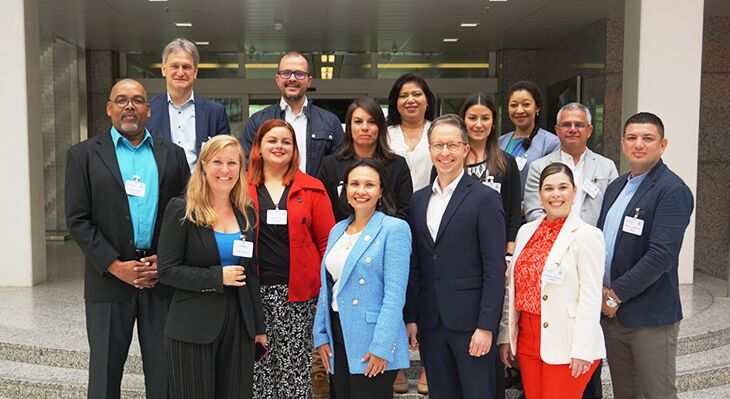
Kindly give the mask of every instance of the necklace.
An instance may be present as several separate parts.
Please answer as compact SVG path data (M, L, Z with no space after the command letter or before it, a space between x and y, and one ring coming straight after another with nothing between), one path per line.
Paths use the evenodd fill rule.
M346 250L349 251L354 245L356 243L360 233L361 233L362 229L356 232L352 231L354 232L351 233L347 231L350 230L352 226L351 224L350 226L348 226L345 233L346 233L348 240L348 242L346 246ZM352 228L353 231L355 229L353 228Z

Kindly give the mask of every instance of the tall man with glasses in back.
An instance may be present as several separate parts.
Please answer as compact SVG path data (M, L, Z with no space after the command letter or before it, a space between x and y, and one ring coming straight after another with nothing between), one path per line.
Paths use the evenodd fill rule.
M247 160L257 129L268 119L284 119L294 127L300 155L300 170L312 176L317 176L322 159L326 156L335 153L340 147L344 134L341 123L336 115L315 105L307 98L306 93L312 82L312 76L309 71L308 59L301 53L293 51L283 55L279 62L275 80L281 94L281 98L279 102L257 112L251 116L243 131L242 142Z
M553 162L561 162L567 165L573 173L577 191L573 208L574 213L580 215L582 220L594 226L597 224L605 192L608 186L618 175L616 167L613 161L590 150L587 146L593 128L590 110L585 105L575 102L563 106L558 112L555 130L560 141L560 148L544 157L533 162L530 166L525 186L524 202L525 206L525 215L528 222L536 220L543 216L545 212L542 207L539 195L539 180L543 169ZM600 362L586 387L583 395L583 399L597 399L603 397L601 379L601 372L602 366Z
M146 92L140 83L126 78L113 86L105 111L112 121L112 128L73 146L68 150L65 189L65 200L67 225L74 240L84 253L86 259L84 291L87 335L90 349L88 399L119 399L122 376L136 322L145 378L146 398L151 399L166 399L168 395L167 367L163 349L163 335L172 289L158 283L156 250L163 213L169 200L182 194L190 174L183 149L166 140L152 137L145 125L150 113Z

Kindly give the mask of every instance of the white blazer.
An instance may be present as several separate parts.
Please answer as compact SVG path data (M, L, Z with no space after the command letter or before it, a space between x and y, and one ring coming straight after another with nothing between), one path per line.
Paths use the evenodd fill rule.
M565 222L546 260L545 268L558 267L563 273L563 280L561 284L541 282L541 335L540 352L542 360L549 364L568 364L572 358L591 361L605 357L604 337L600 324L602 293L602 281L605 265L605 244L601 230L582 221L578 216L571 213ZM498 340L498 344L510 343L513 356L517 353L518 322L519 314L515 309L514 300L514 266L518 261L520 254L543 220L542 218L524 225L518 232L514 256L507 273L507 285Z

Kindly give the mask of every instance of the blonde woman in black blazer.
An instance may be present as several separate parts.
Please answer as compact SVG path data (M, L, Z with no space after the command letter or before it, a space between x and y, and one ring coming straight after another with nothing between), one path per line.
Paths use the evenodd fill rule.
M160 281L176 288L165 327L165 349L169 369L171 398L252 398L254 342L266 343L263 314L257 270L253 257L255 238L255 213L248 195L243 170L243 152L235 137L220 135L209 140L205 145L187 188L185 199L177 198L170 201L163 220L158 254Z

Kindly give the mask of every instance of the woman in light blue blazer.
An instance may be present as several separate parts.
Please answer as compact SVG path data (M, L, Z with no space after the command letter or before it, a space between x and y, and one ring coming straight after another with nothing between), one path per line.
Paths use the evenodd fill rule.
M509 117L517 130L502 135L499 139L500 148L514 157L520 172L521 188L521 194L524 198L525 184L529 170L529 166L532 162L553 152L559 148L560 144L558 137L554 134L539 127L544 103L543 95L539 87L532 81L518 81L511 86L507 95L507 108Z
M391 214L396 211L392 199L388 197L386 168L376 160L364 158L355 162L343 176L344 186L340 198L354 214L334 226L330 233L321 271L322 282L313 330L314 344L323 360L326 370L331 373L335 396L339 399L392 398L392 386L398 369L409 368L408 344L403 316L411 250L411 233L406 221L384 214L381 210Z

